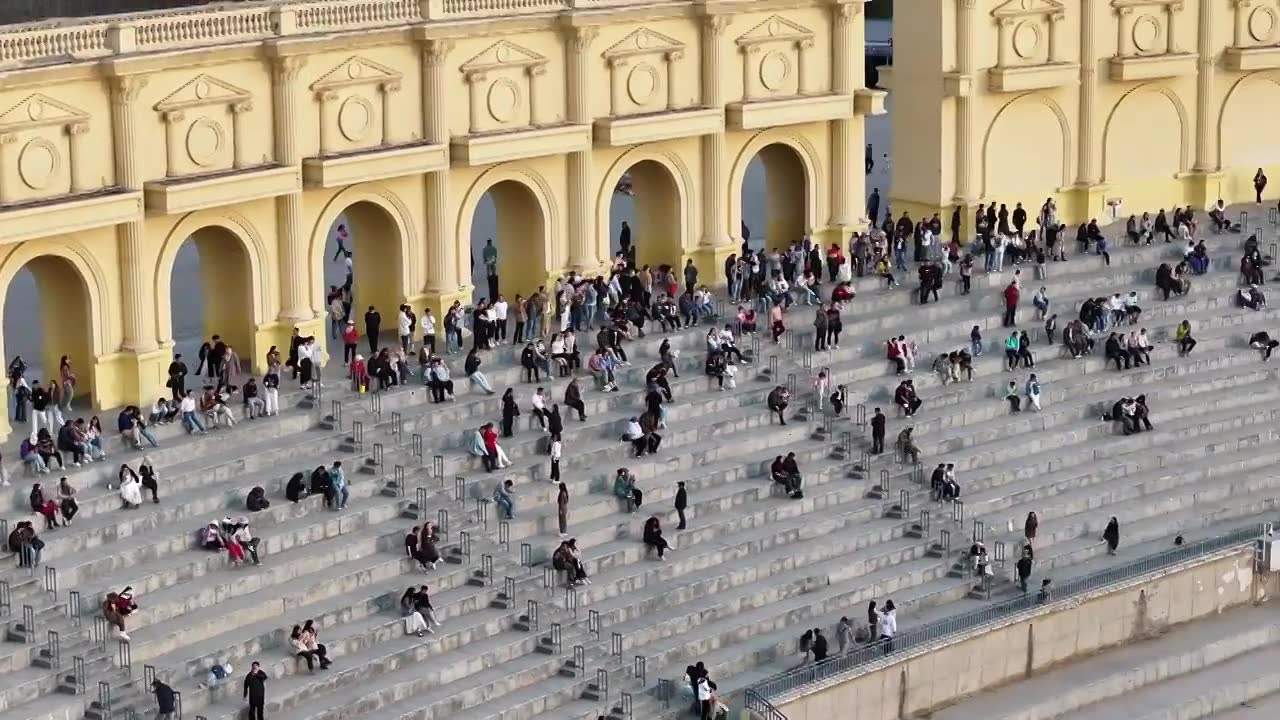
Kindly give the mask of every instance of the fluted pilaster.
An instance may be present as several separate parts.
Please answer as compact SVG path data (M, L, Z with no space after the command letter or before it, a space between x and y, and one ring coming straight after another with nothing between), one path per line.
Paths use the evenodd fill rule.
M436 294L455 291L462 285L458 261L457 238L452 236L448 221L448 188L447 169L426 174L426 225L427 291ZM452 40L432 39L426 41L422 49L424 137L432 144L446 144L450 141L446 107L443 99L446 95L446 60L454 45Z
M143 251L144 233L142 220L138 219L117 225L117 239L121 268L122 350L141 354L156 349L158 344L153 327L146 322L147 312L155 307L154 284L147 281ZM135 127L135 102L146 84L146 79L139 76L118 76L111 79L111 91L115 169L117 184L128 190L137 191L142 190L142 173L136 150L138 140Z
M1081 65L1079 89L1080 104L1077 183L1086 186L1097 185L1100 176L1095 158L1098 138L1096 128L1098 84L1097 67L1098 62L1095 38L1096 10L1097 0L1080 0L1081 46Z
M277 225L282 291L280 320L295 323L312 319L320 309L311 307L308 277L311 269L307 243L303 230L301 189L277 197ZM305 61L303 57L291 56L275 58L273 70L274 131L276 159L281 165L299 166L301 160L294 129L297 125L296 80Z
M956 121L955 194L957 202L967 204L975 199L973 184L973 138L974 116L973 98L966 96L956 97ZM973 48L974 36L974 18L976 11L976 0L959 0L957 8L957 72L963 76L971 76L974 72Z
M568 230L569 250L568 265L577 271L592 271L597 270L602 260L598 257L591 227L592 202L591 197L592 153L588 150L569 153L569 175ZM568 97L568 113L570 122L584 124L591 123L589 85L590 49L599 32L596 27L576 27L569 30Z
M1206 0L1199 2L1198 39L1197 111L1196 120L1196 159L1195 170L1209 172L1217 169L1220 159L1215 157L1213 142L1213 105L1216 67L1213 20L1214 16L1214 5ZM1171 19L1179 8L1170 6Z
M858 170L855 166L854 120L850 119L838 119L831 124L832 149L831 200L832 213L831 224L837 228L844 228L855 221L852 185ZM857 8L855 4L833 5L832 74L832 89L838 93L851 93L855 87L852 78L853 61L850 36Z
M720 246L731 242L728 227L726 192L727 182L724 169L725 139L723 132L701 136L700 144L703 185L703 234L701 240L703 246ZM724 104L723 91L721 84L721 62L723 35L729 19L723 16L712 15L703 18L701 34L702 100L704 106L712 108L722 108Z

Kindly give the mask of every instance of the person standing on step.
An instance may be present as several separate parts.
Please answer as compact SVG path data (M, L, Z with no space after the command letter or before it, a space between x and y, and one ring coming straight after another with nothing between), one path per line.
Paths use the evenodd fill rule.
M152 681L151 688L156 700L157 706L157 711L156 720L173 720L176 716L176 696L174 691L171 687L157 679Z
M872 454L882 454L884 451L884 445L886 425L887 418L879 407L876 407L870 422L872 433Z
M1107 551L1109 555L1116 555L1118 546L1120 541L1120 531L1118 519L1114 516L1112 516L1104 531L1102 538L1107 543Z
M381 315L371 304L364 315L365 333L369 344L371 356L376 356L378 348L378 336L380 332L381 324Z
M685 530L687 527L685 511L686 511L688 502L687 497L687 493L684 481L678 481L677 485L678 487L674 501L674 505L679 521L676 530Z
M520 411L514 397L514 390L511 388L506 388L502 397L502 437L509 438L513 436L513 431L515 419L520 416Z
M1024 526L1024 535L1029 545L1035 541L1039 523L1038 515L1033 511L1028 513Z
M265 690L267 675L261 668L260 663L256 661L251 664L251 669L246 676L243 683L243 699L247 701L248 707L247 720L264 720Z
M1024 595L1028 592L1028 581L1032 571L1033 562L1030 547L1026 547L1016 565L1016 570L1020 589Z
M559 533L562 538L568 535L567 531L569 507L569 492L565 483L560 483L556 500L558 525ZM558 476L558 470L554 470L555 474ZM558 477L554 480L558 481Z
M855 645L854 631L851 623L847 616L842 616L836 626L836 635L839 655L844 655L847 648Z
M821 629L815 628L812 648L813 658L815 663L820 663L825 662L828 658L829 653L828 642L826 638L822 633Z
M894 648L894 639L897 633L897 627L896 608L892 599L886 601L884 608L879 617L879 637L884 648L884 654L887 655L893 652Z
M549 481L558 483L561 481L560 464L563 448L563 443L559 434L550 436L549 455L550 453L550 464Z
M1016 324L1016 315L1020 294L1016 279L1006 286L1003 292L1004 305L1005 309L1004 313L1003 322L1003 327L1014 327Z
M867 619L868 623L866 640L868 643L875 642L879 635L879 623L880 613L877 606L877 601L873 599L869 601L867 611Z

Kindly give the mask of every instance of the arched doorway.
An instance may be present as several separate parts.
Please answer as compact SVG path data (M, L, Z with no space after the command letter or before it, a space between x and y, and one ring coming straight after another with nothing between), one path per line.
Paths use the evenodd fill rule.
M85 407L91 403L94 356L91 310L93 306L86 279L72 262L57 255L40 255L29 260L16 272L8 284L4 297L3 330L5 366L20 355L27 367L25 375L28 383L39 380L44 384L58 379L61 356L67 356L77 377L73 406ZM15 406L10 392L8 407L12 410Z
M470 239L470 278L474 287L473 302L503 294L510 303L516 294L527 296L544 283L548 275L558 270L549 264L545 246L548 235L546 212L535 191L521 181L510 179L502 179L489 186L470 211L463 209L463 223L470 223L458 237Z
M655 160L642 160L633 164L613 179L613 187L608 206L608 219L605 229L610 239L610 259L622 249L622 224L626 222L633 259L638 266L655 266L668 265L679 269L685 251L683 234L688 226L688 219L684 217L685 202L675 176L669 168Z
M348 318L355 321L361 333L365 333L363 317L369 306L376 308L382 317L381 329L394 335L397 309L406 299L403 277L404 264L402 231L388 210L371 201L356 201L340 212L329 228L321 255L326 292L326 304L335 291L345 304L350 303ZM334 328L329 328L332 339Z
M765 247L782 248L792 242L801 240L809 229L808 214L810 188L803 160L795 149L783 143L772 143L760 148L748 164L740 185L741 220L751 235L749 245L752 250Z
M260 352L254 345L257 324L253 294L254 268L244 242L233 232L221 226L207 226L197 230L184 240L177 249L167 274L169 280L168 297L160 300L168 302L168 328L161 322L161 340L172 344L176 353L182 353L192 374L197 370L199 345L216 335L236 352L246 373L261 363ZM189 382L188 387L199 387L195 382Z

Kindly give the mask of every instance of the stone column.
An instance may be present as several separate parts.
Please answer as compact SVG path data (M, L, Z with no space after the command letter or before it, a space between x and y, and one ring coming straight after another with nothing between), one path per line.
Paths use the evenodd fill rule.
M1095 160L1098 140L1095 119L1097 112L1098 81L1097 72L1098 60L1095 39L1096 7L1098 0L1081 0L1080 6L1081 10L1081 55L1079 91L1080 114L1079 121L1077 185L1092 186L1099 182L1098 168Z
M538 63L527 67L525 71L528 78L529 96L529 124L535 127L543 125L542 105L539 101L540 94L541 78L547 74L545 63Z
M860 169L856 165L856 153L854 120L845 118L833 121L831 125L832 150L831 197L831 223L840 234L858 218L852 191L857 184L855 180ZM832 71L832 90L837 93L852 93L856 83L852 77L853 58L851 54L850 31L858 5L848 3L833 6Z
M592 214L591 190L592 152L588 150L569 153L568 242L568 267L587 273L598 269L601 263L593 237L591 218ZM589 102L590 48L599 31L594 27L580 27L569 30L568 97L569 122L576 124L590 124L592 120ZM548 270L555 272L560 269L551 265L550 257Z
M1196 153L1195 170L1202 172L1210 172L1216 170L1221 160L1214 155L1213 132L1215 124L1213 116L1213 102L1215 90L1215 49L1213 37L1213 26L1214 12L1212 3L1201 0L1198 24L1198 55L1196 131ZM1181 8L1180 4L1170 7L1170 18L1176 8Z
M17 199L13 191L15 183L21 181L16 178L17 173L12 173L4 182L0 183L0 205L12 204ZM0 134L0 162L8 163L9 157L16 147L17 135L13 132Z
M678 94L677 96L676 70L677 64L684 56L683 51L676 50L665 52L664 57L666 65L666 80L667 90L666 109L669 111L677 110L679 105Z
M967 96L956 97L956 121L955 194L957 203L967 205L975 199L972 177L974 111L972 98ZM962 77L971 78L975 69L973 56L974 26L976 0L959 0L957 10L957 71Z
M328 119L332 105L339 97L337 92L333 90L322 90L317 92L315 96L318 103L318 155L323 156L329 154L332 149L332 132ZM293 103L292 98L288 101ZM291 143L295 142L291 139Z
M171 178L176 177L180 174L176 163L182 151L182 139L176 126L185 121L185 112L180 110L165 111L162 118L165 124L166 150L166 176Z
M149 328L146 319L147 312L155 308L154 283L149 283L143 263L143 222L139 219L117 225L117 239L119 248L121 272L122 349L137 354L155 350L158 346L153 327ZM114 160L117 185L129 191L142 191L142 174L137 152L141 139L136 136L134 104L146 84L146 79L139 76L118 76L111 79Z
M65 127L68 137L68 162L70 178L70 193L76 194L88 191L91 187L85 182L83 170L79 165L83 157L83 139L89 129L88 122L75 122Z
M280 320L290 325L314 319L319 308L313 308L308 279L312 268L307 238L303 230L301 188L279 196L276 201L280 275L282 284ZM295 130L298 124L296 80L306 60L302 57L291 56L275 58L273 78L274 131L276 162L286 166L299 166L301 161Z
M703 231L700 243L705 249L731 244L726 204L727 184L724 165L725 145L725 133L714 133L700 137L702 177L702 209ZM724 107L721 66L722 42L728 18L724 16L712 15L703 18L701 31L702 103L705 107L719 109ZM702 268L705 273L720 273L720 268Z
M239 169L249 166L249 162L246 156L245 143L243 135L244 127L243 116L254 108L251 99L235 103L231 107L233 132L233 154L234 158L233 167Z
M390 145L394 143L392 124L393 113L391 99L393 94L401 89L400 80L394 80L381 83L379 87L381 102L382 126L382 132L381 145Z
M438 298L447 293L456 292L463 284L458 266L457 238L453 237L448 215L449 208L447 170L441 170L425 174L426 200L426 291ZM446 60L455 43L450 40L431 39L425 42L422 49L423 103L423 137L432 145L447 145L450 139L446 107L444 100L446 93ZM444 319L441 312L436 318L438 323Z

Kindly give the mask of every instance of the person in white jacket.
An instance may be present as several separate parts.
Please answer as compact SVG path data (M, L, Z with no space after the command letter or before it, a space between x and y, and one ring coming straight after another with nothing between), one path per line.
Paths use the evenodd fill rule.
M879 616L879 633L884 649L884 653L887 655L894 651L893 642L897 632L896 609L894 602L890 599L885 604Z

